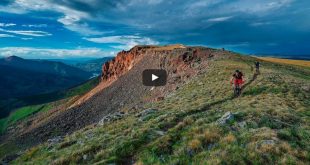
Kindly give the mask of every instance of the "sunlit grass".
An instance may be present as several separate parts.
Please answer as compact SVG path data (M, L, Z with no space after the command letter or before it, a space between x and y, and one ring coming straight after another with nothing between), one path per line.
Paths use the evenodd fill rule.
M310 61L308 60L299 60L283 59L279 58L263 57L258 57L261 59L266 61L280 63L284 64L297 65L299 66L310 67Z

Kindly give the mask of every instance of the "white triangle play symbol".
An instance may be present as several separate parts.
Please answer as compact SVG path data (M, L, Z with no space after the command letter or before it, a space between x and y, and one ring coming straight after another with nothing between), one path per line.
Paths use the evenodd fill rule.
M159 78L159 77L153 74L152 75L152 81L153 81Z

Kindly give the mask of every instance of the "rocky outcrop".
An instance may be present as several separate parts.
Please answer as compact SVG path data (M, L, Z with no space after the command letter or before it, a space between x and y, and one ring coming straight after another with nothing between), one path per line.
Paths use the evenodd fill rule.
M193 63L200 64L202 60L205 60L214 56L212 49L208 49L200 47L186 47L182 45L171 45L173 46L166 46L167 50L165 47L153 46L136 46L128 51L122 51L118 53L116 57L112 60L105 63L102 68L102 73L101 78L102 82L109 81L112 79L116 79L125 73L129 70L143 57L147 54L151 54L158 57L160 61L159 68L166 69L171 72L175 73L179 71L184 71L185 67L194 67ZM171 49L175 46L175 49Z
M120 76L122 75L132 68L135 63L138 62L147 50L151 48L155 48L155 46L137 46L128 51L124 51L124 50L118 53L116 57L112 60L105 63L102 68L102 72L101 79L103 82L106 81L110 79L115 79Z

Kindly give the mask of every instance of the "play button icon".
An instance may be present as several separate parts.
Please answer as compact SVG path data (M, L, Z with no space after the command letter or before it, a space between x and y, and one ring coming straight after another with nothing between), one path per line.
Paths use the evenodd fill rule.
M152 75L152 81L154 81L158 79L159 77L153 74Z
M164 86L166 84L167 78L167 72L165 70L159 69L147 69L143 71L142 75L143 85L148 86Z

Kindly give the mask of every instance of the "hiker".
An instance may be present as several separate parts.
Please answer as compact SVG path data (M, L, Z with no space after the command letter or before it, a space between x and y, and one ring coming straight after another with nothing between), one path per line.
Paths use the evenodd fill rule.
M255 62L256 74L260 74L259 73L260 62L258 61Z
M244 82L244 76L242 72L238 70L236 70L231 79L230 83L233 84L234 84L234 91L235 95L239 96L241 93L242 85Z

